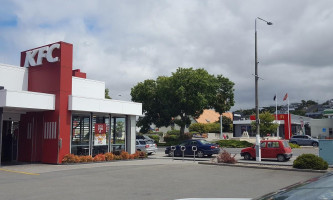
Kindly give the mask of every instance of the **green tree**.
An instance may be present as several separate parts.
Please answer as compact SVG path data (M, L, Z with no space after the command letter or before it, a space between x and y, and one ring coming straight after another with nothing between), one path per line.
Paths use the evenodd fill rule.
M217 91L217 95L214 104L215 111L219 113L221 115L225 112L230 110L230 109L234 104L234 88L233 90L234 83L227 78L222 76L223 75L219 75L218 74L217 79L219 83L219 87Z
M224 116L222 116L222 120L223 130L225 132L232 132L232 128L233 124L232 120L228 117Z
M105 90L105 99L112 99L109 95L109 89L107 87Z
M267 136L267 134L271 134L276 132L277 128L279 125L274 123L273 121L275 120L274 115L268 112L264 112L260 114L259 113L260 125L260 135L263 136ZM252 123L251 121L252 130L256 130L256 123L254 120Z
M228 104L233 105L233 87L231 93L226 90L221 82L222 76L215 77L214 75L210 75L206 70L202 69L183 68L179 68L170 77L162 76L158 77L156 80L146 80L143 82L139 83L131 89L132 101L140 102L143 103L143 111L146 116L139 118L138 125L147 130L153 122L158 127L165 126L169 126L172 124L176 124L180 126L180 135L183 136L185 128L191 124L190 117L197 118L202 114L204 109L214 108L217 107L218 97L219 91L225 91L225 95L232 95L232 96L224 97L229 102Z

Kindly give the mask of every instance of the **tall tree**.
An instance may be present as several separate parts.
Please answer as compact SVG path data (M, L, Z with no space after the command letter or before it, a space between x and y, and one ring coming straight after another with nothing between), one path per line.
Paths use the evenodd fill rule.
M140 118L138 124L144 127L145 131L153 122L157 127L168 126L173 123L174 123L180 126L180 132L182 137L186 126L189 126L191 122L190 117L196 118L200 116L204 109L213 108L217 105L218 92L223 86L219 78L209 74L206 70L202 69L183 68L179 68L170 77L162 76L158 77L156 81L152 80L147 80L134 86L131 91L132 101L141 102L143 103L143 111L145 116ZM225 99L233 99L233 88L231 97ZM230 94L228 91L226 94Z
M219 113L221 115L225 112L230 110L230 109L234 104L234 88L233 90L234 83L227 78L222 76L223 75L219 75L218 74L217 79L219 83L219 87L217 91L217 96L215 100L214 105L215 111Z

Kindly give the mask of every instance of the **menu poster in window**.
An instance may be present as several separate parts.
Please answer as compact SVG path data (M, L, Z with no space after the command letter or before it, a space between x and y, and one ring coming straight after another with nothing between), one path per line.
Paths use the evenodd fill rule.
M96 123L95 126L94 143L95 146L102 145L106 145L106 124L104 123Z

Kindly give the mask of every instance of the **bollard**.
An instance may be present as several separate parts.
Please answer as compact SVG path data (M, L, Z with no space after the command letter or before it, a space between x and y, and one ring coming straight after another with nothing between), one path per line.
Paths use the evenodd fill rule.
M173 159L174 161L174 156L176 148L175 146L171 146L172 156L173 154Z
M184 160L184 153L186 149L186 147L184 146L180 146L180 148L182 152L183 158L183 162Z
M194 155L194 163L195 161L195 157L197 149L197 146L192 146L192 150Z

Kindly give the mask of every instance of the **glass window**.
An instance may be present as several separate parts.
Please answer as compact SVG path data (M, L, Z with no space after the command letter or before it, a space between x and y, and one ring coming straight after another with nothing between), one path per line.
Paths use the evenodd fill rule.
M126 128L126 118L122 117L113 117L112 119L111 130L112 134L111 141L111 151L117 154L121 152L121 151L125 151Z
M266 146L266 142L262 142L260 145L261 148L265 148Z
M290 146L289 147L289 142L287 141L283 141L283 143L284 147L289 148Z
M93 136L92 138L93 150L92 152L93 156L97 154L104 153L108 152L109 138L109 117L107 116L93 116L92 125L92 129Z
M272 142L272 148L279 148L279 142Z
M80 155L89 155L89 142L90 138L89 121L89 116L73 116L72 121L72 132L71 151L73 154Z

